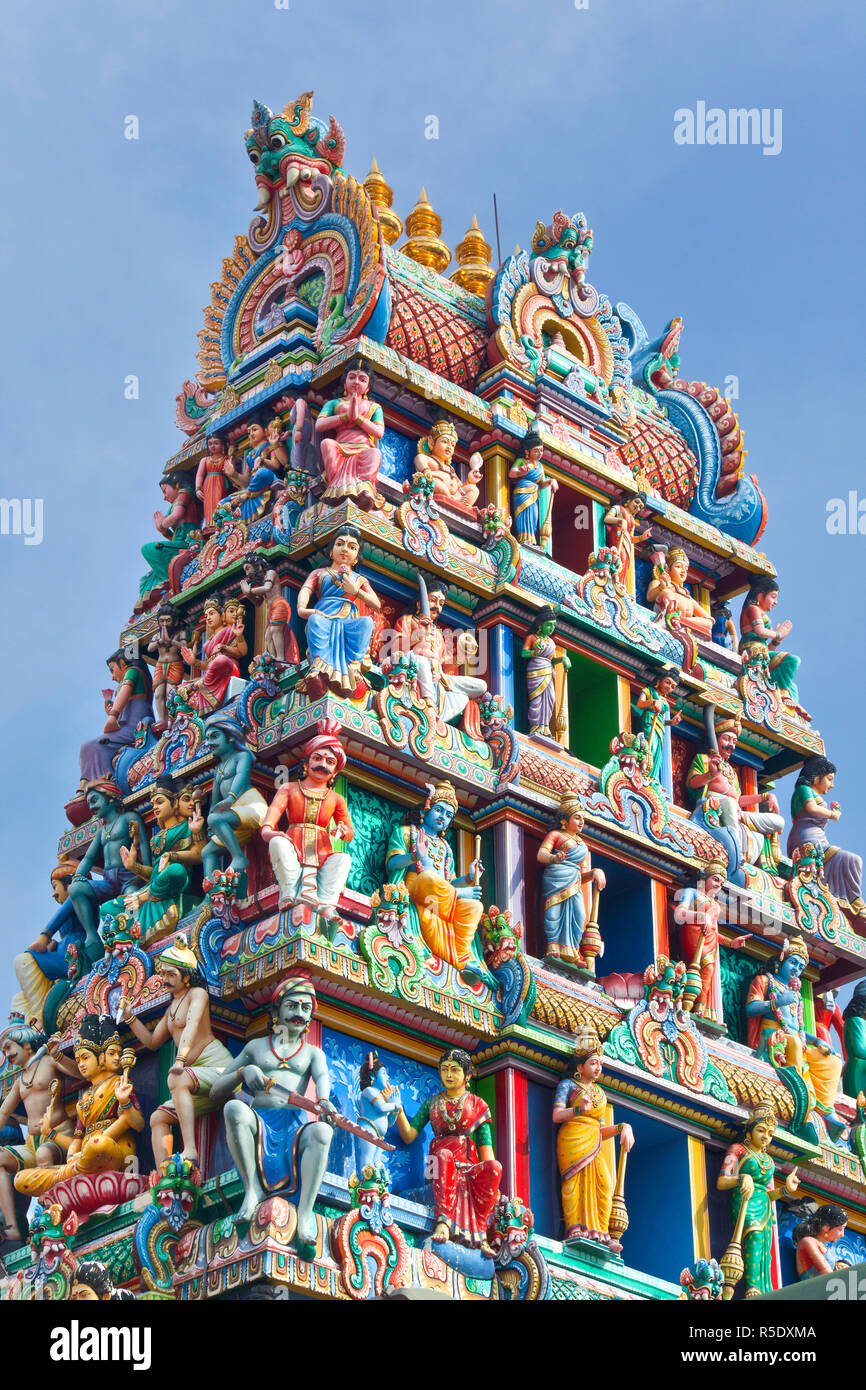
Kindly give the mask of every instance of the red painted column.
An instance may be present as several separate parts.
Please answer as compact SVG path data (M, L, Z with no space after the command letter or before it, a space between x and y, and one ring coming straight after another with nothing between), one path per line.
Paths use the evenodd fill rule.
M526 1205L530 1205L528 1089L526 1077L513 1067L506 1067L495 1073L495 1153L502 1166L501 1191L507 1195L519 1197Z

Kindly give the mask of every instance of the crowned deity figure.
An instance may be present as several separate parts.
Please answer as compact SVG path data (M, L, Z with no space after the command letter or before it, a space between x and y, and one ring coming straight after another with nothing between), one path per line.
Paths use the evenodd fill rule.
M324 1051L305 1040L317 1003L315 987L306 973L296 972L277 984L270 999L270 1035L250 1041L222 1074L212 1091L213 1099L225 1103L224 1118L229 1148L243 1183L244 1198L236 1219L248 1222L269 1193L284 1189L288 1196L298 1193L297 1230L294 1244L300 1258L308 1262L315 1258L317 1229L314 1206L325 1172L333 1134L332 1119L336 1113L330 1100L331 1080ZM231 1096L240 1084L252 1098L252 1105ZM310 1082L315 1090L315 1102L304 1104Z
M204 515L204 528L211 528L215 527L214 512L228 493L233 460L231 453L227 455L223 439L218 434L213 434L208 437L206 444L206 452L202 457L197 468L195 480L195 494L202 504Z
M83 945L85 932L75 912L68 890L78 865L74 860L61 860L51 871L50 878L52 895L59 908L29 948L13 957L13 966L20 989L11 1002L11 1014L20 1016L41 1028L43 1024L43 1015L50 992L57 982L66 982L68 973L67 948L73 945L77 953Z
M137 846L137 859L144 866L150 866L150 850L143 821L138 813L123 810L121 790L109 778L89 784L86 794L87 805L98 824L96 832L70 883L69 892L75 914L84 931L82 950L85 962L91 965L104 955L104 945L98 933L100 906L140 886L141 880L123 861L122 851ZM102 860L101 876L95 879L90 876L100 856Z
M68 1068L47 1052L45 1037L34 1027L23 1022L13 1022L0 1033L0 1050L7 1066L12 1069L9 1087L0 1107L0 1132L22 1107L26 1117L25 1142L0 1145L0 1255L6 1246L18 1244L22 1239L14 1209L13 1179L20 1171L59 1165L64 1151L56 1137L59 1132L69 1141L73 1136L73 1127L59 1099L61 1077Z
M615 1195L621 1184L615 1180L604 1146L604 1140L619 1137L622 1152L629 1153L635 1142L632 1128L628 1123L606 1124L608 1103L605 1093L598 1083L603 1069L602 1044L593 1028L582 1028L575 1037L571 1073L556 1087L552 1119L558 1130L556 1147L560 1174L566 1240L587 1239L606 1246L616 1254L623 1248L610 1229ZM623 1160L621 1155L620 1176L623 1172Z
M606 887L606 878L602 869L592 867L589 849L581 835L584 825L584 809L577 797L566 793L561 799L558 816L558 827L547 834L537 852L537 861L542 867L542 913L547 957L580 967L588 965L581 948L587 916L582 885L592 882L595 898Z
M147 650L156 654L157 658L153 673L153 700L155 720L151 730L155 735L167 727L167 699L170 692L175 689L183 682L184 666L182 652L188 638L185 623L180 612L169 603L160 605L157 614L157 630L149 642Z
M650 775L657 780L661 778L666 729L679 723L683 717L680 711L672 709L671 697L676 689L680 673L675 667L666 666L651 685L641 690L636 702L637 709L642 713L642 730L646 738L650 762Z
M183 683L178 689L179 694L197 713L207 715L223 704L231 679L240 675L238 660L249 654L244 632L244 605L238 600L230 600L222 607L216 599L207 599L203 609L204 631L195 635L193 646L199 635L203 636L202 658L196 657L192 647L181 647L182 657L192 671L201 671L201 677Z
M476 933L483 913L480 880L483 867L479 858L472 861L468 873L460 877L455 876L454 856L445 836L458 809L457 795L450 781L441 781L428 786L428 796L410 825L395 825L389 840L386 865L388 882L405 882L410 896L409 915L416 934L420 934L429 950L436 956L463 971L469 964L474 952L477 960Z
M176 1055L168 1073L169 1100L160 1104L151 1116L150 1124L154 1156L159 1166L172 1154L172 1125L178 1125L181 1132L183 1159L197 1163L198 1155L195 1133L195 1118L215 1108L212 1094L216 1081L234 1061L228 1050L214 1035L211 1027L209 995L197 959L184 934L180 933L156 958L156 967L170 994L170 1004L151 1032L133 1015L131 1001L124 995L117 1010L140 1043L149 1050L157 1050L169 1041L175 1045Z
M790 1201L795 1195L799 1185L796 1169L792 1170L781 1184L774 1185L775 1165L768 1152L776 1127L776 1114L770 1105L759 1105L749 1115L743 1127L742 1138L727 1150L717 1182L718 1191L731 1191L731 1213L735 1232L742 1218L741 1237L745 1279L745 1297L750 1298L772 1291L773 1201L780 1197Z
M450 420L444 418L435 422L428 435L419 441L415 462L415 471L433 478L433 500L459 504L465 507L473 507L479 495L479 486L483 477L483 459L480 453L472 453L469 462L469 471L465 483L460 477L452 461L458 440L457 430Z
M173 852L191 851L195 840L190 821L181 804L181 793L169 777L160 777L151 787L150 799L156 827L150 841L149 864L141 863L137 857L138 831L134 826L129 848L121 847L120 854L124 867L143 881L144 887L126 892L117 907L137 923L145 943L159 933L165 933L174 927L178 921L180 900L189 883L188 869L183 859L173 857ZM202 827L195 833L199 846L203 848L205 839ZM110 904L104 910L111 910Z
M554 638L557 610L547 606L535 614L521 653L526 662L527 714L530 736L553 737L552 723L557 703L555 667L560 664L566 673L571 667L571 660L567 653L557 648Z
M18 1172L14 1180L16 1190L29 1197L42 1197L59 1184L80 1174L93 1174L105 1171L124 1171L136 1152L136 1133L143 1131L145 1122L138 1100L128 1078L128 1070L135 1060L134 1053L122 1053L118 1029L111 1017L87 1012L82 1018L74 1046L75 1064L88 1086L79 1098L76 1109L77 1119L73 1135L55 1129L53 1142L66 1153L66 1161L59 1164L29 1168Z
M686 582L689 568L689 559L682 547L671 547L664 558L657 558L654 566L653 577L647 589L647 602L653 604L657 614L671 626L686 629L696 637L706 641L711 639L713 624L712 615L700 602L693 597ZM661 550L655 553L661 557Z
M719 948L718 925L723 908L719 898L724 889L727 875L727 863L719 857L704 865L696 885L684 889L680 895L675 911L675 920L681 926L680 939L683 958L692 971L700 977L700 990L697 996L684 1000L684 1008L701 1017L716 1018L716 981L718 972ZM747 937L741 936L725 943L731 948L738 949L745 944Z
M714 722L717 748L703 751L693 759L687 774L687 788L697 807L705 812L709 806L717 807L721 825L730 832L743 858L754 865L767 856L774 861L779 857L768 845L784 828L784 820L773 792L743 794L736 768L731 760L736 749L743 722L738 716Z
M619 580L624 585L629 583L629 576L635 545L651 540L652 534L649 529L641 532L637 531L638 520L647 503L647 494L641 491L631 494L625 494L608 508L604 515L606 546L615 552L619 560Z
M342 395L325 403L316 421L315 430L319 439L325 486L321 501L333 507L348 498L365 511L374 510L378 506L376 488L381 461L380 443L385 429L383 409L379 404L368 399L373 383L371 374L364 360L357 359L348 366L342 378Z
M435 1220L432 1241L441 1244L447 1242L480 1250L488 1256L492 1254L486 1239L488 1223L499 1196L502 1167L494 1155L492 1115L486 1102L469 1088L475 1070L470 1056L464 1049L452 1048L441 1056L438 1063L442 1090L427 1100L409 1121L401 1105L394 1119L401 1139L407 1144L412 1143L429 1123L433 1135L429 1146L428 1169L432 1176Z
M334 720L320 720L316 732L302 747L303 771L300 779L288 782L278 788L267 812L261 830L280 890L279 907L283 909L293 906L296 901L307 903L329 921L337 918L339 898L345 886L351 866L351 857L347 852L334 850L330 826L335 825L341 841L349 844L355 833L346 800L333 789L333 783L346 766L346 754L339 737L340 725ZM286 829L279 828L284 816Z
M486 682L478 677L463 674L452 667L466 664L478 654L478 644L473 634L467 630L458 634L449 654L450 633L446 635L438 621L445 604L448 585L442 580L433 580L427 586L419 576L421 591L414 613L405 613L398 619L394 629L392 651L411 655L416 663L418 688L422 697L430 704L444 723L452 723L462 716L468 717L467 707L471 701L479 701L487 692ZM473 726L469 731L474 732L477 721L473 719Z
M546 555L551 555L552 529L552 511L554 496L559 486L557 480L547 475L542 462L544 445L540 435L531 431L524 437L521 456L516 459L509 471L509 478L512 482L512 498L513 534L518 543L540 547Z
M297 595L297 613L306 623L309 670L304 682L304 688L309 700L319 699L327 689L344 698L355 698L367 694L367 686L362 677L362 668L369 663L370 644L373 632L373 619L367 610L379 611L381 603L366 578L355 573L360 554L361 534L356 526L342 525L331 542L330 566L314 569Z
M289 458L283 442L285 433L281 419L275 416L266 426L255 420L249 422L247 429L249 448L245 455L242 469L236 469L228 462L225 471L238 490L236 496L239 514L242 520L252 524L263 515L273 490L285 470Z
M827 1043L805 1029L801 978L809 960L808 946L802 936L786 937L778 958L769 961L753 979L746 997L746 1011L748 1026L748 1045L773 1064L794 1067L804 1081L810 1105L825 1121L840 1123L834 1107L842 1070L842 1060Z

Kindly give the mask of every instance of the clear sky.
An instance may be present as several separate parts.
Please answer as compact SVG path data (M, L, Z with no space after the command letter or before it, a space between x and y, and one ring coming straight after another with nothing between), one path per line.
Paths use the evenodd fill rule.
M858 488L866 504L862 448L850 435L863 410L862 138L863 9L833 0L592 0L581 10L570 0L441 0L434 6L332 0L326 5L250 0L71 4L40 0L4 23L2 277L2 496L43 500L43 543L0 534L0 598L5 662L0 727L3 800L0 821L0 1018L13 988L11 955L31 942L52 909L47 878L78 776L77 745L101 730L105 661L134 602L163 463L183 441L173 422L174 396L194 370L201 311L236 234L247 231L256 194L243 140L254 96L275 109L312 87L317 115L334 114L347 132L346 169L362 179L375 155L405 218L424 183L453 248L475 215L493 240L492 193L497 191L504 255L558 208L585 211L596 238L587 278L612 299L629 302L655 336L674 314L682 315L681 373L714 384L736 375L748 460L769 500L770 520L763 542L782 578L779 615L795 622L788 647L802 656L801 695L838 766L839 842L848 849L866 848L866 755L862 735L865 536L826 534L827 502ZM675 112L698 105L782 110L781 152L765 156L760 147L675 143ZM140 377L139 399L123 399L127 374ZM123 138L128 115L138 116L140 139ZM430 115L438 117L438 140L424 138Z

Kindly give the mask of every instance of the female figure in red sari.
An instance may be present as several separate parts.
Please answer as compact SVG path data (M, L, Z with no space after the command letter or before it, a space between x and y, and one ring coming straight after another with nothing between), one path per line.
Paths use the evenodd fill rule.
M226 454L223 440L218 435L211 435L207 441L207 452L202 458L198 466L195 481L195 491L203 506L204 514L204 525L211 528L214 524L214 512L228 492L227 465L230 461Z
M230 679L240 674L236 659L247 655L248 649L243 633L244 613L242 602L231 599L222 611L215 599L208 599L204 606L204 633L203 660L196 658L191 647L182 647L181 654L191 670L204 672L198 680L185 682L179 689L179 694L200 714L209 714L222 705Z
M367 398L372 386L371 374L361 359L349 363L342 380L343 396L327 401L316 420L315 431L320 437L320 450L326 486L321 499L333 507L348 498L365 511L376 508L376 484L381 463L380 443L385 427L382 407Z
M395 1118L398 1131L404 1143L411 1144L429 1122L433 1131L427 1168L432 1177L435 1213L434 1242L441 1243L449 1241L488 1252L486 1235L489 1219L499 1196L501 1165L495 1158L492 1143L492 1115L485 1101L470 1091L469 1084L474 1070L470 1054L454 1047L442 1055L438 1064L443 1090L426 1101L410 1122L401 1106Z

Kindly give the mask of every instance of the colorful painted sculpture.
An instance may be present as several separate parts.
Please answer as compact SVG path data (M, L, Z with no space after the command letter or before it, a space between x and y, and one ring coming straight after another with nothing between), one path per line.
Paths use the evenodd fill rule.
M444 581L434 580L428 586L419 575L420 594L415 612L402 614L395 625L391 654L410 653L417 668L416 678L419 692L445 724L454 723L462 716L466 722L470 701L479 701L487 692L486 682L478 677L463 674L457 669L477 656L478 646L473 634L467 631L446 634L438 622L447 598L448 586Z
M297 599L297 613L306 623L309 670L304 687L309 700L318 699L327 689L345 698L358 698L368 691L361 672L368 660L374 622L365 609L379 610L382 605L366 578L354 572L360 556L361 535L357 527L344 524L333 538L330 552L331 562L328 567L314 570L303 585Z
M204 605L203 614L204 623L202 659L197 658L192 647L182 647L181 652L184 660L192 671L202 671L198 679L185 682L179 687L178 693L190 708L201 714L210 714L223 703L231 680L240 674L237 662L248 654L248 648L244 635L244 607L239 600L230 600L223 607L214 599L207 599ZM197 633L193 641L194 645L201 634Z
M554 1098L553 1123L558 1126L557 1147L566 1240L592 1240L619 1254L622 1247L612 1230L611 1220L615 1198L623 1199L624 1157L635 1143L632 1127L628 1123L604 1124L608 1102L599 1082L603 1067L602 1045L593 1029L584 1029L575 1036L571 1075L558 1084ZM620 1140L620 1160L616 1181L602 1144L616 1135Z
M670 698L676 689L680 674L675 667L666 666L650 685L642 689L636 701L637 709L642 712L642 730L647 740L650 763L650 775L658 781L661 777L666 728L677 725L682 719L681 711L672 708Z
M23 1143L0 1145L0 1213L4 1226L0 1234L0 1253L8 1246L20 1245L22 1238L15 1212L12 1184L15 1174L40 1167L55 1166L62 1160L63 1149L56 1139L58 1133L71 1140L73 1127L59 1098L61 1078L65 1071L46 1050L44 1036L33 1027L22 1022L8 1026L0 1034L0 1050L8 1066L17 1070L0 1107L0 1132L22 1106L26 1117L26 1132Z
M686 630L700 639L709 640L712 633L713 620L709 612L692 595L686 582L689 568L688 556L681 547L672 547L663 559L657 550L653 576L647 589L647 601L653 604L656 612L669 626Z
M606 546L616 554L620 562L619 575L621 582L628 585L631 564L636 544L651 541L652 530L637 531L638 520L647 503L646 492L626 493L608 508L604 515Z
M771 1260L773 1229L772 1202L781 1196L788 1199L796 1194L799 1184L796 1168L788 1174L782 1185L774 1186L775 1166L767 1151L775 1134L776 1116L771 1106L761 1105L753 1110L744 1125L742 1139L727 1150L717 1182L718 1191L731 1191L731 1210L734 1227L734 1243L742 1248L746 1299L772 1290L772 1265Z
M739 849L739 857L753 864L766 861L775 862L778 857L769 846L769 842L784 829L784 819L780 814L777 800L772 792L743 794L733 759L742 725L741 719L735 717L716 721L714 726L717 747L700 753L693 759L687 774L687 786L698 807L705 812L709 804L718 809L720 822L730 833ZM729 858L729 871L737 867L739 859L732 865Z
M395 1114L402 1108L400 1089L390 1082L388 1071L375 1051L369 1051L360 1069L359 1078L359 1123L362 1128L370 1126L371 1140L359 1139L356 1147L357 1158L356 1173L362 1176L367 1168L374 1166L387 1177L387 1160L374 1141L375 1136L384 1139Z
M141 554L150 568L140 581L140 597L144 598L155 589L167 585L171 562L190 546L191 534L198 526L198 509L194 490L182 474L175 477L165 476L160 484L164 499L170 506L165 514L157 511L153 514L154 526L165 539L142 546Z
M320 720L315 735L304 744L301 753L303 759L302 776L279 787L268 809L261 829L280 889L279 908L285 909L300 901L308 904L330 922L337 917L339 898L345 886L351 866L350 853L334 850L330 826L336 825L339 838L346 844L353 839L354 829L345 799L333 790L333 783L346 766L346 754L339 737L340 727L336 721ZM286 830L278 828L285 816Z
M78 1260L75 1266L71 1291L69 1297L71 1301L135 1301L135 1296L130 1290L115 1286L108 1264L98 1260Z
M41 1029L46 1001L55 983L66 979L68 967L66 956L68 945L80 949L84 940L84 930L75 913L69 889L77 864L71 860L62 860L51 872L50 879L53 898L58 905L58 910L28 949L13 958L13 966L21 990L11 1000L10 1014L35 1023Z
M195 480L195 494L202 504L205 528L214 528L214 513L229 491L227 475L233 464L232 455L227 455L223 439L218 434L211 434L207 439L206 452L202 457L197 469Z
M842 908L866 919L866 907L862 895L863 860L860 856L830 845L827 833L827 825L840 819L841 809L837 802L826 803L824 797L834 786L836 766L823 756L815 755L805 761L796 782L791 803L791 825L787 845L788 855L805 843L818 844L824 852L823 866L824 880Z
M584 943L587 915L582 884L591 882L593 886L591 920L597 936L598 899L607 884L603 869L592 868L589 849L581 835L585 818L584 809L577 797L567 793L561 798L558 816L558 827L547 834L537 853L538 863L543 866L542 881L542 908L547 957L585 969L598 953L600 942ZM587 952L586 944L593 948Z
M130 848L121 847L120 854L124 867L145 883L144 887L126 894L118 905L137 923L145 943L157 934L172 929L178 920L180 900L188 885L189 875L184 862L170 857L174 851L188 851L192 846L192 834L188 819L181 811L179 790L169 778L159 778L151 790L151 806L157 827L150 841L150 862L146 865L137 859L137 827L133 826Z
M414 933L419 934L434 955L463 971L474 957L478 960L476 935L482 912L480 877L484 869L479 858L473 860L466 875L455 877L454 856L445 836L458 809L457 795L451 782L441 781L429 785L427 798L409 825L395 825L389 840L387 854L387 877L389 882L405 882L411 899L409 911Z
M782 1033L784 1065L795 1069L805 1082L810 1104L825 1120L837 1121L835 1101L842 1069L842 1061L829 1046L804 1028L801 977L809 961L808 947L802 937L787 937L778 958L770 961L752 981L746 1000L749 1045L771 1061L775 1055L776 1034Z
M348 498L364 510L373 510L378 506L376 488L381 461L380 443L385 427L382 406L368 399L373 383L372 374L363 359L356 359L345 369L341 385L342 395L325 403L316 421L315 430L319 440L325 484L322 501L333 507Z
M217 1080L234 1061L225 1046L215 1038L211 1027L209 998L195 953L191 951L186 935L179 934L173 943L160 953L155 963L171 995L171 1004L151 1032L134 1015L131 1001L124 996L117 1010L141 1044L153 1052L171 1040L177 1050L167 1078L170 1099L160 1104L151 1114L150 1125L154 1154L157 1164L163 1163L173 1153L172 1127L178 1124L181 1134L183 1159L193 1162L199 1161L194 1125L196 1117L214 1108L216 1101L212 1096Z
M535 615L532 626L523 646L522 655L526 661L527 701L527 714L530 735L551 737L556 704L555 665L561 665L566 673L571 667L571 661L567 653L558 649L554 640L557 612L556 608L548 607L542 609Z
M792 1238L796 1247L796 1267L798 1279L803 1280L830 1273L839 1266L833 1258L833 1252L829 1248L844 1237L848 1219L847 1211L835 1204L821 1204L793 1229ZM841 1267L845 1267L848 1261L843 1261Z
M511 492L512 500L513 534L518 543L538 547L550 556L552 537L552 510L554 497L559 485L556 479L547 475L542 462L544 446L541 436L531 431L524 437L521 454L510 468L509 477L513 484Z
M150 866L150 851L142 818L135 812L124 810L120 790L109 778L89 784L86 795L87 806L99 824L94 836L70 883L69 894L77 918L84 930L82 952L86 961L91 964L103 955L103 944L98 934L99 906L139 886L140 879L124 864L121 851L138 845L137 858L142 865ZM102 857L101 877L93 880L90 873Z
M111 775L114 758L119 750L134 743L138 723L153 719L151 675L146 662L133 658L129 660L121 649L109 655L106 662L112 679L116 682L116 690L107 689L102 692L107 716L102 735L82 745L79 756L82 784Z
M776 580L767 576L761 576L754 581L743 603L740 618L740 640L739 649L742 654L751 646L758 646L769 651L769 677L771 685L778 690L784 704L808 722L812 717L800 706L796 678L801 658L778 649L779 645L790 632L792 624L787 620L774 627L769 617L778 600L779 585Z
M155 720L151 730L155 734L163 731L167 725L167 700L169 693L182 683L184 668L182 652L188 638L185 624L178 610L170 604L162 604L157 613L157 631L148 644L147 651L156 653L157 659L153 674L153 700Z
M213 784L207 821L208 839L202 852L202 866L206 875L211 878L220 865L224 851L229 853L231 869L240 874L244 874L249 864L242 848L263 824L267 813L267 804L262 794L250 784L254 758L246 746L245 732L229 719L211 719L206 728L205 742L218 761L213 776Z
M838 1004L836 991L825 988L821 994L814 993L814 1009L816 1034L821 1041L833 1047L831 1030L835 1030L840 1049L844 1060L845 1055L844 1032L844 1021L842 1012Z
M434 423L428 435L419 441L415 462L415 471L433 478L433 495L435 500L472 508L479 497L479 485L483 478L483 457L478 453L473 453L470 458L466 482L462 481L452 461L458 441L457 430L450 420L443 418Z
M91 1013L83 1015L75 1042L74 1055L78 1071L89 1085L79 1098L76 1109L77 1121L73 1136L59 1129L55 1130L53 1141L66 1155L66 1161L56 1165L44 1165L20 1171L13 1180L16 1190L29 1197L42 1197L60 1184L80 1174L96 1174L106 1170L122 1171L136 1150L135 1134L144 1129L145 1120L127 1073L134 1060L134 1054L122 1054L117 1026L110 1017Z
M225 471L238 489L235 500L240 518L250 524L259 519L266 509L273 489L277 484L287 462L287 455L283 442L283 424L279 418L273 418L265 425L255 420L248 422L247 431L249 446L241 469L234 469L227 464Z
M682 1270L680 1277L680 1283L684 1291L682 1297L688 1301L721 1301L723 1297L724 1276L718 1261L701 1257L691 1266Z
M843 1036L845 1049L844 1088L846 1095L854 1097L866 1092L866 979L860 981L855 985L852 998L843 1012L844 1028Z
M698 1017L717 1018L716 998L719 952L718 922L724 906L718 900L725 887L727 864L721 858L705 864L696 886L682 890L675 911L675 919L680 926L681 953L689 968L683 1007ZM729 948L740 949L748 938L741 936L725 943Z
M443 1089L423 1104L410 1121L401 1107L396 1114L397 1129L404 1143L411 1144L429 1123L432 1132L426 1169L432 1179L435 1220L432 1241L439 1244L448 1242L489 1252L486 1237L489 1220L499 1197L502 1166L494 1156L492 1116L487 1103L470 1090L474 1069L470 1055L462 1049L452 1048L440 1057L438 1067Z
M712 640L715 645L720 646L730 651L736 650L737 644L737 636L729 603L725 601L718 601L711 604L711 611L713 619Z
M300 659L296 639L289 625L290 615L289 603L283 596L278 574L262 556L254 553L244 557L243 570L244 576L240 583L241 592L257 603L267 602L267 624L264 636L264 651L279 661L297 665Z
M324 1052L304 1039L316 1010L316 991L310 978L299 972L277 984L270 1001L270 1036L249 1041L214 1087L213 1099L226 1102L224 1113L228 1145L244 1186L244 1200L237 1214L238 1221L249 1221L267 1194L280 1190L299 1194L295 1247L302 1259L312 1260L316 1252L316 1219L313 1209L325 1172L333 1131L330 1121L336 1112L329 1098L332 1084ZM300 1105L312 1080L316 1098L311 1110ZM229 1099L240 1083L253 1100Z

